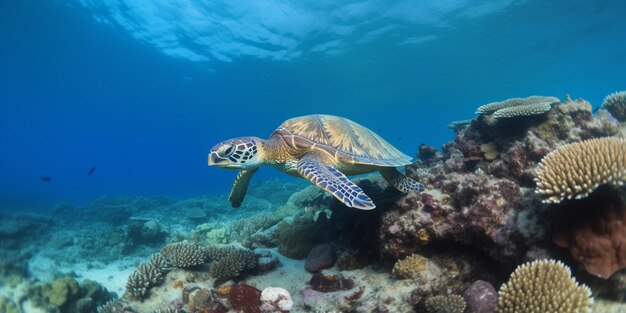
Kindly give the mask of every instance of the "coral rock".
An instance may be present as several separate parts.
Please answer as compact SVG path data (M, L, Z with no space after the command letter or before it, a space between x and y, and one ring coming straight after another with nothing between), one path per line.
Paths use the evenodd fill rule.
M314 273L326 268L330 267L334 264L336 259L336 255L335 250L333 246L329 244L321 244L314 247L309 253L305 262L305 269L310 272Z
M429 146L425 144L420 144L418 150L418 156L421 161L426 162L430 161L431 160L435 157L437 153L437 149L433 147Z
M354 288L354 280L346 278L341 274L327 275L320 273L314 273L309 283L309 284L313 290L314 290L326 293L327 292L332 292L342 290L348 290Z
M463 296L466 301L469 311L468 313L493 313L495 309L497 301L497 292L492 284L486 281L478 280L471 285L463 292Z
M189 313L225 313L228 311L224 305L207 289L198 289L189 294L189 302L188 306L189 310Z

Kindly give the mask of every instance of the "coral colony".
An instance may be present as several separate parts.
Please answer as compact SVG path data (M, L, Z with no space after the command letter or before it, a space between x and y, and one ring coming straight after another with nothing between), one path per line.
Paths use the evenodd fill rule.
M1 215L0 312L92 312L105 313L138 312L172 313L271 312L436 312L503 313L626 312L626 258L626 216L626 141L623 137L626 118L626 91L608 95L596 115L587 101L536 96L490 103L479 107L475 118L449 124L456 137L439 151L424 144L417 147L417 160L404 168L408 177L424 184L426 191L397 192L378 173L352 179L376 204L376 209L368 211L348 208L330 194L303 182L270 181L253 183L242 207L233 211L224 197L209 197L175 201L163 197L103 198L79 208L59 204L53 218L34 215Z

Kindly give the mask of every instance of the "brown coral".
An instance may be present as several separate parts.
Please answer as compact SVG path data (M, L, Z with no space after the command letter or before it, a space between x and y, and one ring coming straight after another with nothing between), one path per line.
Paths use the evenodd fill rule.
M618 92L615 92L605 97L601 107L610 112L614 117L623 122L626 121L626 91L622 91Z
M545 156L540 162L536 179L537 185L536 192L546 197L542 202L551 203L558 203L565 199L578 199L586 197L601 184L622 185L626 178L626 140L614 137L606 137L587 140L562 146Z
M538 260L520 265L512 274L508 282L500 288L496 312L501 313L517 312L538 313L577 313L590 312L593 301L590 290L587 286L578 284L572 276L569 268L559 261L549 260Z
M163 255L171 265L182 268L186 268L198 265L204 263L206 259L206 255L204 250L199 246L195 244L191 243L181 242L176 242L178 243L173 243L166 246L161 250L161 255Z
M608 278L617 271L626 267L626 245L623 244L626 237L626 204L614 189L608 187L601 188L589 197L582 200L569 203L562 208L562 214L559 218L553 240L557 245L569 249L574 258L585 265L587 272L603 278Z

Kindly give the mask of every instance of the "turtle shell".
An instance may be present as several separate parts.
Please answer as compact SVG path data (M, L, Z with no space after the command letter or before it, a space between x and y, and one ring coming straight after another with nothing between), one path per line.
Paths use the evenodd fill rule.
M272 135L282 137L286 144L297 151L309 151L313 149L327 153L340 162L348 164L358 164L388 167L394 167L406 165L411 163L412 158L401 152L381 137L369 129L348 119L330 115L308 115L290 119L286 121L277 128Z

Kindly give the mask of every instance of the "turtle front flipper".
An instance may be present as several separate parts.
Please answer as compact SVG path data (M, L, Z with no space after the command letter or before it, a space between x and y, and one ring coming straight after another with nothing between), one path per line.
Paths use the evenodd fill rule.
M299 174L320 188L330 193L339 200L349 207L365 210L370 210L375 208L373 201L364 193L362 189L351 181L342 173L330 165L324 164L312 158L304 158L299 161L297 168Z
M424 185L408 177L399 171L395 168L386 168L379 171L384 179L391 185L398 190L402 192L418 191L421 192L425 190Z
M252 168L254 169L241 170L238 174L233 184L229 198L230 205L234 208L239 208L243 201L248 187L252 176L259 168Z

